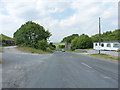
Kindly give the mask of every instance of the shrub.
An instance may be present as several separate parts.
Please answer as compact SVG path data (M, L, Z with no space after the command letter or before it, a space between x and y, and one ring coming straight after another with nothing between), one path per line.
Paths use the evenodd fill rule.
M78 49L82 49L91 48L92 47L92 43L93 43L91 39L91 38L86 35L82 34L82 35L72 40L71 47L72 50Z
M58 47L62 49L65 48L65 45L59 45Z
M48 44L46 40L42 40L38 41L38 45L37 43L38 46L37 47L42 50L45 51L46 51L46 50L48 46Z

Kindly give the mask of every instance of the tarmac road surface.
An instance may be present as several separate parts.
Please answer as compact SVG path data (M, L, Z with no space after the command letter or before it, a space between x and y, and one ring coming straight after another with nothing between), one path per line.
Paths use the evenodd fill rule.
M80 55L72 53L66 52L55 52L52 54L48 54L44 55L20 53L16 53L14 46L13 48L9 48L9 50L5 49L8 51L2 54L3 58L2 72L2 77L3 79L2 84L3 88L117 88L118 86L118 63L117 61L103 60L86 56L84 55ZM14 49L14 53L8 52L12 50L10 49Z

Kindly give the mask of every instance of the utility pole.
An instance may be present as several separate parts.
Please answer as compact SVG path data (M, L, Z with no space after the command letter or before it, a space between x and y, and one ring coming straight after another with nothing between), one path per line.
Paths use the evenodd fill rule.
M101 44L100 46L101 42L101 25L100 16L99 18L99 55L101 52L100 53L100 48Z

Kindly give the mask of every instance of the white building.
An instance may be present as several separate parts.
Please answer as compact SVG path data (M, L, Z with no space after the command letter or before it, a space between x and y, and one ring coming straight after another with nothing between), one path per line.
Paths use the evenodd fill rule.
M99 42L94 42L93 45L93 49L98 50L116 50L114 51L120 50L120 41L104 41L106 42L101 42L99 46Z

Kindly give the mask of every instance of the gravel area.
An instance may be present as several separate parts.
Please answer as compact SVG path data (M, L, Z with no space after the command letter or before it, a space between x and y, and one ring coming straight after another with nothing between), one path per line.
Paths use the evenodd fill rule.
M112 51L101 51L101 53L110 55L115 56L119 56L120 58L120 52ZM87 50L87 53L90 54L96 54L100 51L96 50Z

